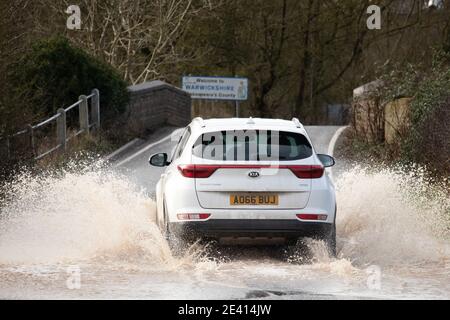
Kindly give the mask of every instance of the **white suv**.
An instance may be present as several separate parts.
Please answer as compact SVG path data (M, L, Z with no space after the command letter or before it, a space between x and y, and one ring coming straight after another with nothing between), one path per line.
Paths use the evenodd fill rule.
M272 240L278 242L294 243L300 238L306 237L322 239L328 246L331 255L336 255L336 203L334 186L324 169L333 166L335 162L331 156L316 154L306 131L297 118L291 121L268 119L218 119L204 120L197 117L184 131L171 156L163 153L150 157L150 165L161 167L167 167L156 187L157 222L168 239L176 238L185 240L204 239L214 239L222 243L245 242L255 240Z

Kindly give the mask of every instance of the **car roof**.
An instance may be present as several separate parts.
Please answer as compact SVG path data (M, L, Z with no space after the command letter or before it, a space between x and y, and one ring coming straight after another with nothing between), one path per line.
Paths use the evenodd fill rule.
M275 130L284 130L301 132L303 133L305 131L303 126L298 119L295 118L291 121L280 119L251 118L233 118L211 119L204 120L201 118L197 118L192 121L192 126L200 129L201 131L208 132L216 130L232 129L237 130L246 130L254 128L260 129Z

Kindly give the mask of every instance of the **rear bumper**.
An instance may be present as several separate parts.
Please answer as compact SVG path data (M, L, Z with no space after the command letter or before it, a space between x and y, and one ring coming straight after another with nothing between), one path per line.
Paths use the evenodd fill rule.
M215 239L227 237L247 237L254 238L258 237L269 238L276 238L280 237L292 239L304 237L319 238L325 237L332 233L333 228L333 224L328 223L304 222L297 220L275 220L253 219L249 220L235 219L212 219L207 221L171 223L169 228L178 236L186 239L203 238L215 238Z

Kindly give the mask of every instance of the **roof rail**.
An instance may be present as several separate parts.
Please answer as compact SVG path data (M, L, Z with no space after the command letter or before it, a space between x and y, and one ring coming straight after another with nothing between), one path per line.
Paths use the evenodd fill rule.
M206 127L206 126L204 122L203 118L199 117L197 117L193 119L193 122L198 122L202 128Z
M298 118L293 118L292 121L296 126L298 128L303 128L303 126L300 122Z

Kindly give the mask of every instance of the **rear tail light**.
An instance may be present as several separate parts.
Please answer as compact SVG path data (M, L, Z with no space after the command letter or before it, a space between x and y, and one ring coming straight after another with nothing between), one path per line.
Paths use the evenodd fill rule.
M317 179L322 177L324 173L324 167L317 165L307 166L309 165L305 165L301 166L291 166L287 167L299 178L308 179Z
M297 214L297 218L302 219L300 220L305 220L322 221L326 221L328 217L327 215L321 214Z
M292 171L296 177L303 179L317 179L322 177L324 173L324 167L317 165L299 165L285 166L287 165L277 166L261 165L257 166L253 165L181 165L177 168L183 176L187 178L199 178L197 179L207 178L211 177L218 169L275 169L288 169Z
M209 178L219 167L220 166L206 165L181 165L177 167L179 168L178 169L183 176L189 178Z
M212 215L210 214L178 214L177 216L178 220L184 220L182 221L189 220L206 220Z

